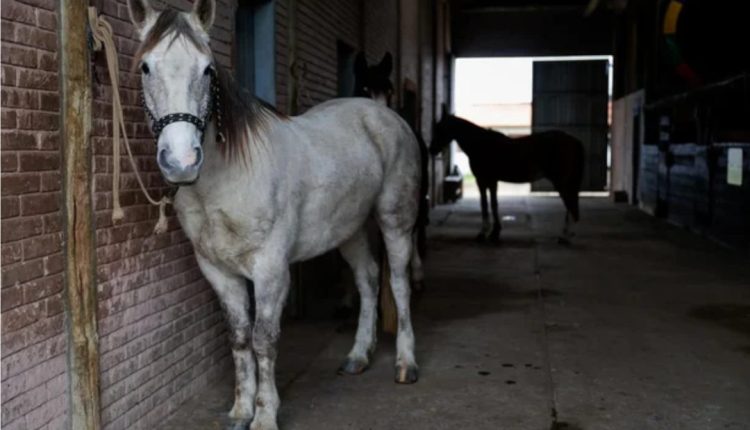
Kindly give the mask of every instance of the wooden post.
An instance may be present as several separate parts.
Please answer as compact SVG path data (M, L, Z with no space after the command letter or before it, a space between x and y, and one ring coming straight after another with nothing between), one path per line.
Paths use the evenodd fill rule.
M69 426L75 430L94 430L100 428L99 358L98 347L94 227L92 205L93 198L90 139L92 124L91 116L92 98L88 34L88 0L60 0L59 5L60 29L59 69L61 96L61 104L65 241L65 287L68 328L69 393L70 397Z

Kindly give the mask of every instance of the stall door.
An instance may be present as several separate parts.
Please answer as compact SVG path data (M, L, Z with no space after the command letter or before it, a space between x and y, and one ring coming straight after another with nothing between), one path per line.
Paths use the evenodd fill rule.
M607 60L589 60L585 61L534 61L533 77L532 133L550 130L562 130L578 138L583 142L585 153L585 164L582 191L601 191L606 189L607 181L608 113L608 77L609 69ZM549 191L553 188L547 180L541 180L532 185L533 191Z

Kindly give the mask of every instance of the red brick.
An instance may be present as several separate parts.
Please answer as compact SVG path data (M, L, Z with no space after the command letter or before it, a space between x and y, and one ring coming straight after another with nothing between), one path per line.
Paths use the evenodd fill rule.
M44 9L49 10L55 10L56 1L52 0L15 0L19 2L27 4Z
M35 111L21 111L18 116L18 128L28 130L44 130L51 131L59 129L59 114L55 113Z
M41 10L36 11L37 27L49 30L56 30L57 26L57 18L55 13L47 11Z
M14 195L18 195L36 192L40 191L41 180L39 174L33 173L10 173L6 174L2 174L2 196Z
M11 332L3 330L2 333L2 343L3 363L3 367L5 367L5 357L21 350L28 344L28 337L26 332L22 330L20 331Z
M19 89L10 87L12 88L2 88L2 106L4 107L28 109L39 109L38 95L38 91Z
M64 282L62 274L58 274L53 276L48 276L28 282L22 285L24 288L24 303L31 303L45 298L62 291Z
M57 74L38 70L24 70L24 73L18 73L16 86L23 88L36 89L52 91L58 91L58 85Z
M62 231L62 214L60 212L52 214L49 214L42 216L43 224L43 233L47 234L52 233L58 233Z
M18 216L20 213L20 207L19 200L15 195L10 197L3 197L0 204L2 207L2 219L12 218Z
M39 148L42 150L56 150L60 148L60 137L58 132L48 133L40 132L38 133L39 141Z
M52 234L50 235L34 237L24 241L23 246L23 257L27 260L48 255L59 252L61 249L62 243L60 234Z
M60 206L60 196L56 193L44 193L42 194L33 194L21 196L21 212L22 216L44 214L54 212L58 210Z
M61 190L61 174L58 172L46 172L41 174L41 191L57 191Z
M16 3L18 2L3 2L1 14L6 21L25 23L34 25L36 21L35 9L27 5Z
M17 154L10 152L6 151L0 153L1 166L0 168L3 173L15 172L18 168L18 159Z
M4 243L1 245L2 251L2 264L6 265L18 262L22 260L23 256L23 247L21 242L13 242L11 243Z
M40 109L45 111L56 112L60 111L60 98L58 94L54 93L40 93Z
M21 305L23 302L23 286L12 286L14 287L2 288L2 294L0 300L2 304L2 312L3 312Z
M51 255L43 258L44 262L44 271L45 275L52 275L60 273L64 270L64 259L62 253L58 253L60 254Z
M38 302L18 307L2 313L2 322L3 330L14 331L27 326L37 321L43 314L42 303Z
M37 145L36 139L34 135L29 133L14 131L2 131L2 136L0 137L2 140L3 151L16 149L29 150L36 149Z
M64 309L64 302L62 296L58 294L48 298L45 302L46 304L46 316L49 317L58 315L62 313ZM59 282L62 284L62 281Z
M42 276L43 274L43 263L41 259L30 262L24 262L7 265L2 266L2 287L9 286L29 281Z
M64 323L64 314L59 314L52 317L46 318L42 318L38 321L30 326L29 327L28 339L29 343L34 343L54 337L63 331Z
M38 63L37 60L37 53L34 49L16 45L9 43L4 43L2 49L0 57L3 64L21 66L29 68L36 68ZM27 27L19 27L19 31L22 28L29 28Z
M43 221L38 217L31 218L21 218L3 219L1 225L1 231L0 235L3 243L14 241L41 234L43 231Z
M20 154L20 170L24 172L59 170L60 166L60 153L44 152L39 152L37 153L24 153Z
M49 51L53 51L57 50L57 34L51 31L43 30L34 27L20 26L16 30L16 40L20 43Z
M43 51L38 51L38 65L39 69L47 71L54 72L58 70L58 62L56 53L51 53Z
M1 82L3 86L16 86L16 69L11 66L7 66L3 65L1 69L0 77L1 76L0 82ZM2 10L5 10L4 6Z
M16 124L17 124L16 120L17 118L16 111L12 110L4 109L1 115L0 126L4 129L11 129L16 128Z
M0 27L1 33L1 37L3 41L11 41L9 42L15 41L15 30L16 26L14 22L3 21Z

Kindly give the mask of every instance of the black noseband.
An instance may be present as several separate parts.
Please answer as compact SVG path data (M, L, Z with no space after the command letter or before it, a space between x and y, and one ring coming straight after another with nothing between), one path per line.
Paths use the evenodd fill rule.
M201 118L190 113L171 113L157 119L148 107L145 98L144 92L141 92L141 103L144 110L151 121L151 128L157 140L164 128L170 124L177 122L187 122L196 126L203 136L206 126L214 113L218 132L217 138L223 141L223 136L221 132L221 121L222 117L218 79L216 75L216 71L212 69L211 76L209 104L205 116Z
M160 118L152 123L152 129L157 138L165 127L170 124L176 122L189 122L196 126L201 133L203 133L206 125L206 121L210 115L210 112L207 116L205 120L197 117L197 116L187 113L172 113Z

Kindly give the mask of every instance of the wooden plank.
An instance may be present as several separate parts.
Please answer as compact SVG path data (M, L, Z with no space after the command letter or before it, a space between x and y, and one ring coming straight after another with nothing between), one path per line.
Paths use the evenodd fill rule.
M94 225L92 206L91 133L91 114L92 98L88 38L87 0L61 0L59 4L60 30L60 66L62 105L63 188L65 225L65 276L66 310L68 318L68 352L70 379L69 393L70 397L69 424L71 428L77 430L91 430L100 428L99 362L96 311L97 306L96 291Z

